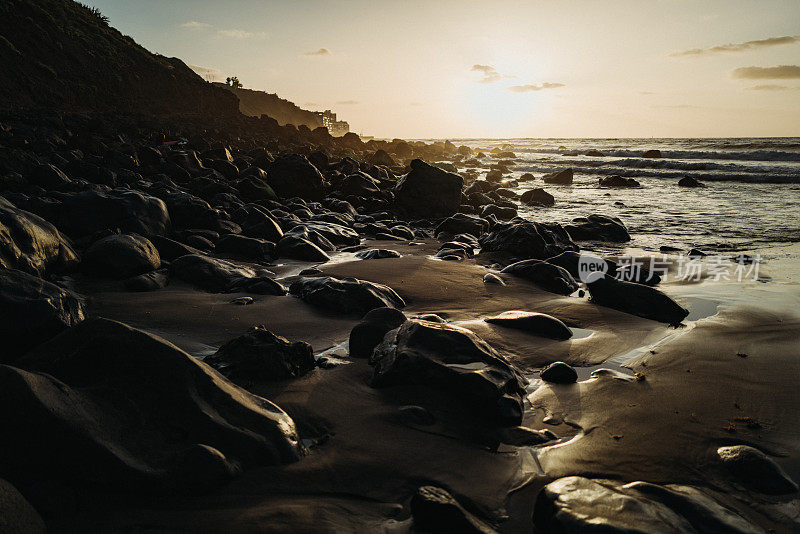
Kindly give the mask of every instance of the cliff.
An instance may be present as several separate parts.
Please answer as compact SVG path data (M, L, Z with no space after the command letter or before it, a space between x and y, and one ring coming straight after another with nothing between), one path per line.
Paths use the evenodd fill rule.
M245 115L256 116L267 115L277 120L280 125L291 124L296 126L305 125L312 129L322 126L322 121L316 113L302 109L295 104L279 97L273 93L241 88L236 88L220 83L213 84L229 91L239 98L239 111Z

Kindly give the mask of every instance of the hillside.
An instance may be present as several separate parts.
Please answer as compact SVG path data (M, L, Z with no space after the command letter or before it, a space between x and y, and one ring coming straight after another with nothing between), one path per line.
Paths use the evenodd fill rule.
M280 125L291 124L296 126L305 125L312 129L322 126L322 121L316 113L300 108L295 104L279 97L273 93L241 88L236 88L220 83L214 83L218 87L229 91L239 98L239 109L242 114L258 117L262 115L267 115L277 120Z
M19 107L50 108L74 110L115 110L159 114L198 113L220 115L237 114L237 103L232 94L206 82L177 58L168 58L153 54L109 25L104 17L95 11L71 0L3 0L0 4L0 63L4 71L0 79L0 108Z

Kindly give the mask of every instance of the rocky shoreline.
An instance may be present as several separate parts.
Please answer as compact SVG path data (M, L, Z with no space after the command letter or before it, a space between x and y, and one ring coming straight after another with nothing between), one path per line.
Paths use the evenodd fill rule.
M746 308L728 309L702 321L689 321L690 307L670 295L669 285L645 269L627 282L610 273L584 284L579 269L581 251L631 240L623 220L591 212L567 225L516 217L519 205L553 205L553 196L538 185L569 186L572 170L524 178L532 187L522 196L507 188L516 156L504 149L485 154L449 142L363 141L353 133L335 139L324 130L280 125L269 117L170 118L27 111L0 116L0 326L6 338L0 359L0 506L8 532L72 531L311 532L791 532L800 525L797 485L774 458L798 458L797 342L800 320L794 315ZM641 347L653 347L623 370L594 370L589 380L579 380L581 370Z

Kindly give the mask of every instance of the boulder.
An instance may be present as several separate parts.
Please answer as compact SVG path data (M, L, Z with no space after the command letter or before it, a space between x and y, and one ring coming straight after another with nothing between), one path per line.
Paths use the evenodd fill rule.
M381 307L369 311L355 327L351 330L349 338L349 353L351 357L358 357L365 358L370 357L374 349L383 339L386 333L402 325L406 320L406 316L399 309L388 307Z
M385 249L368 249L357 252L355 255L357 258L365 260L375 259L398 258L402 255L398 252L393 250Z
M16 269L39 276L67 271L77 266L79 259L68 239L64 236L51 224L35 214L17 208L5 198L0 197L0 267L8 269Z
M232 284L241 278L253 278L256 274L254 270L247 267L240 266L226 261L199 254L191 254L175 259L171 264L171 275L207 291L214 292L227 292Z
M236 279L229 285L227 291L232 293L239 292L244 292L265 295L274 295L278 296L285 295L288 291L284 285L277 281L266 276L257 276L253 277L244 277Z
M504 286L506 285L504 280L496 274L492 273L486 273L483 278L483 282L486 284L490 284Z
M643 152L641 156L643 158L661 158L662 156L660 150L656 149L651 149Z
M677 185L681 187L694 188L701 187L705 187L705 184L704 184L693 177L687 176L682 178L678 181Z
M520 200L523 204L531 205L552 206L555 202L554 196L548 193L543 188L534 188L536 189L528 190L521 195Z
M12 361L33 347L55 336L64 330L81 322L84 318L84 304L76 295L54 284L18 270L0 269L0 335L3 339L3 349L0 353L0 362Z
M269 262L277 257L276 244L268 240L249 237L233 234L228 234L221 237L217 242L214 250L219 253L229 253L254 262Z
M573 219L572 223L564 226L564 228L572 239L581 241L586 240L594 241L625 242L630 241L631 238L626 227L619 218L596 214L592 214L587 217L582 217Z
M275 405L231 384L215 371L163 339L108 319L93 319L77 325L29 353L19 363L20 368L0 365L0 421L10 437L0 442L0 468L15 483L31 485L60 481L65 484L117 492L171 493L178 492L198 493L215 489L243 469L298 461L303 451L292 419Z
M560 320L552 316L543 313L520 311L515 310L504 312L498 315L484 319L488 323L521 330L531 333L538 336L559 340L566 340L572 337L572 331Z
M468 511L447 491L441 488L433 486L421 486L411 499L410 506L415 531L426 532L449 532L463 534L496 534L497 531Z
M544 183L550 184L561 185L571 185L573 182L573 168L569 168L558 171L544 175L542 179L543 179Z
M297 296L309 304L331 312L362 315L375 308L386 307L402 308L406 305L403 300L393 289L384 285L352 278L339 279L331 277L317 277L315 278L301 278L291 284L289 290L291 294Z
M576 370L564 362L558 361L550 364L543 368L540 372L541 379L547 382L559 384L567 384L576 383L578 376Z
M81 237L97 233L109 229L117 229L126 233L134 233L147 237L167 234L171 227L170 215L165 204L161 199L143 194L137 191L116 189L112 190L89 190L69 195L65 195L59 209L56 223L57 227L72 237Z
M587 156L594 157L604 157L604 154L597 150L593 149L585 152L586 157Z
M569 272L563 268L545 261L534 259L529 259L514 263L504 268L500 273L509 274L523 278L530 281L541 288L554 293L565 295L569 295L578 289L578 284Z
M129 278L124 281L124 286L128 291L137 292L142 292L153 291L164 288L168 284L169 278L167 269L154 271Z
M150 236L150 240L159 252L160 258L164 261L172 261L179 257L190 254L204 254L200 250L175 240L162 236L156 236Z
M690 312L678 304L659 290L645 285L621 281L607 275L587 284L592 300L596 304L608 307L645 318L674 325L680 324Z
M394 167L396 163L387 152L382 149L380 149L368 157L367 161L373 165L379 165L389 167Z
M282 198L298 197L309 200L318 200L322 198L324 191L324 180L319 170L310 163L306 157L298 154L289 154L277 158L269 167L267 174L268 183L277 195Z
M280 256L303 261L322 262L327 262L330 258L327 253L314 243L305 238L294 235L285 235L277 244L277 249Z
M795 493L799 490L797 484L782 470L780 466L758 449L745 445L735 445L719 447L717 453L720 463L732 474L736 481L748 488L763 494L778 495Z
M469 234L478 237L489 229L489 222L478 216L457 213L443 220L436 228L434 233L437 235L442 232L455 235L458 234Z
M50 191L60 191L69 189L73 182L57 167L51 164L43 164L36 166L32 173L27 176L28 181L32 184L39 186Z
M522 419L526 380L520 371L484 341L467 329L449 324L437 323L411 318L398 328L387 333L381 343L374 350L369 362L374 368L371 385L378 388L400 385L419 385L446 392L460 403L467 406L480 420L491 426L518 426Z
M479 242L484 252L504 252L522 259L534 258L539 259L546 259L567 250L578 250L578 246L572 241L566 231L557 223L543 223L516 220L506 223L495 224L490 233L481 236Z
M313 370L316 365L311 345L302 341L292 342L267 330L263 324L252 328L245 334L222 345L216 353L205 358L204 362L232 380L283 380L302 376Z
M7 481L0 479L0 534L45 534L47 530L42 517L17 489Z
M599 186L603 187L626 188L633 188L640 187L641 184L636 180L632 178L627 178L617 175L613 175L599 179Z
M134 234L112 234L97 241L90 246L85 253L81 265L82 270L87 273L98 277L116 279L129 278L158 269L162 265L159 253L155 246L147 238Z
M410 216L427 217L448 216L457 212L460 204L463 179L459 176L430 165L419 159L413 159L410 165L411 171L401 179L394 188L395 204L400 211Z

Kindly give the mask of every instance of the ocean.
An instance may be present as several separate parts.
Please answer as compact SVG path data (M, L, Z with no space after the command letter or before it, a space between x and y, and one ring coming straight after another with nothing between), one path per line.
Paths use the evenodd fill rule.
M532 173L537 176L569 167L575 171L574 184L570 186L547 185L539 181L522 182L514 190L519 193L535 187L542 187L556 197L554 207L521 207L520 216L534 220L564 222L593 213L617 216L628 226L633 239L627 246L655 251L663 245L720 252L731 250L758 250L800 241L800 138L789 138L643 139L451 139L452 143L486 151L497 147L514 152L518 159L510 177L515 178L524 173ZM598 187L599 178L616 174L637 179L643 187L630 189L611 189ZM691 189L677 186L678 179L689 175L703 182L707 187ZM655 159L640 157L648 149L659 149L663 157ZM589 150L600 151L604 156L585 156Z

